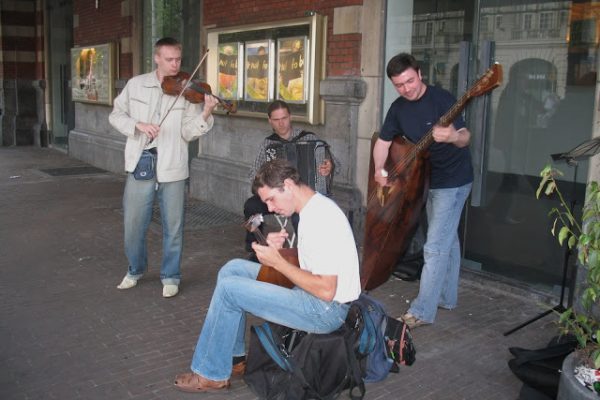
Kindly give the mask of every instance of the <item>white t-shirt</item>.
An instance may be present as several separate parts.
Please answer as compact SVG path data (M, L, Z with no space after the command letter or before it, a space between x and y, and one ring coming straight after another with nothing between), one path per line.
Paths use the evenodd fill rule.
M361 291L358 254L352 231L348 221L341 209L330 199L317 192L307 203L300 212L300 220L298 228L298 252L300 267L315 274L324 275L337 275L337 289L333 300L344 303L357 299Z

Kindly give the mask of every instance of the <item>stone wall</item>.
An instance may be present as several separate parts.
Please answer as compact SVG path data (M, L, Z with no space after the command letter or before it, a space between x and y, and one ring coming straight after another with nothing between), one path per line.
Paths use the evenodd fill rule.
M110 126L108 117L113 108L105 106L100 106L84 103L77 102L75 105L75 128L69 132L69 155L103 169L116 173L124 173L124 158L123 154L125 142L125 136L119 133Z
M1 80L0 95L1 100L0 107L0 139L1 146L14 146L29 145L44 146L48 145L47 129L45 120L44 103L45 80Z

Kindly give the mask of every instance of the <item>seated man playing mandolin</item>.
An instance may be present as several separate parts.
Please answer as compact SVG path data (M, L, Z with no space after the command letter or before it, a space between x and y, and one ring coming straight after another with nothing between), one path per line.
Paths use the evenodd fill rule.
M214 293L196 346L191 365L191 372L176 376L175 385L180 390L191 392L212 391L229 387L231 375L242 375L245 369L245 349L246 313L250 313L265 320L308 332L323 334L336 330L344 323L349 307L348 303L358 298L360 293L359 261L352 230L342 210L330 199L316 192L300 181L298 172L284 160L274 160L262 165L253 182L253 189L268 206L269 211L288 216L296 212L300 214L300 222L298 228L298 252L299 268L289 262L279 253L287 234L284 230L267 235L267 246L253 243L253 247L261 264L241 259L234 259L221 268ZM291 289L256 280L262 264L270 266L289 279L295 286Z

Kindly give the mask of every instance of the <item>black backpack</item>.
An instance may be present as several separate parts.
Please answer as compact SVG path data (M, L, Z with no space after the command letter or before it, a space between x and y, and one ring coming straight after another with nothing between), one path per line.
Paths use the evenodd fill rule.
M244 381L259 398L273 400L336 399L342 391L349 389L349 397L354 400L363 399L365 392L365 388L354 349L357 338L357 331L345 324L336 331L328 334L309 334L265 321L262 325L252 326Z
M530 350L517 347L512 347L508 349L514 357L508 363L510 369L524 384L522 392L522 399L530 399L534 398L533 392L537 398L543 398L556 399L558 392L558 388L560 377L560 371L563 362L567 355L576 349L578 342L573 336L566 335L553 338L546 347L534 350Z

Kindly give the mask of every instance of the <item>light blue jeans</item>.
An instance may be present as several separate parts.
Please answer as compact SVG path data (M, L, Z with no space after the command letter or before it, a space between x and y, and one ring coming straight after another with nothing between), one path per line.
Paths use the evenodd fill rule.
M231 374L233 357L245 355L246 312L265 320L292 328L315 333L328 333L334 331L344 323L349 306L335 302L325 302L299 288L289 289L256 280L260 264L240 259L234 259L225 264L219 272L216 286L212 298L195 350L191 365L192 371L210 380L227 380Z
M160 277L163 284L180 284L180 267L182 255L185 194L185 180L157 184L155 179L147 180L136 180L131 172L127 177L123 198L124 218L124 232L125 252L129 263L128 276L138 280L147 269L147 232L152 216L154 197L158 195L163 231L163 247Z
M426 207L428 223L427 238L424 247L424 264L421 276L418 296L412 302L408 312L424 322L433 323L435 318L438 306L447 309L452 309L456 307L461 257L458 229L461 214L466 200L471 190L472 183L460 187L443 189L429 189Z

